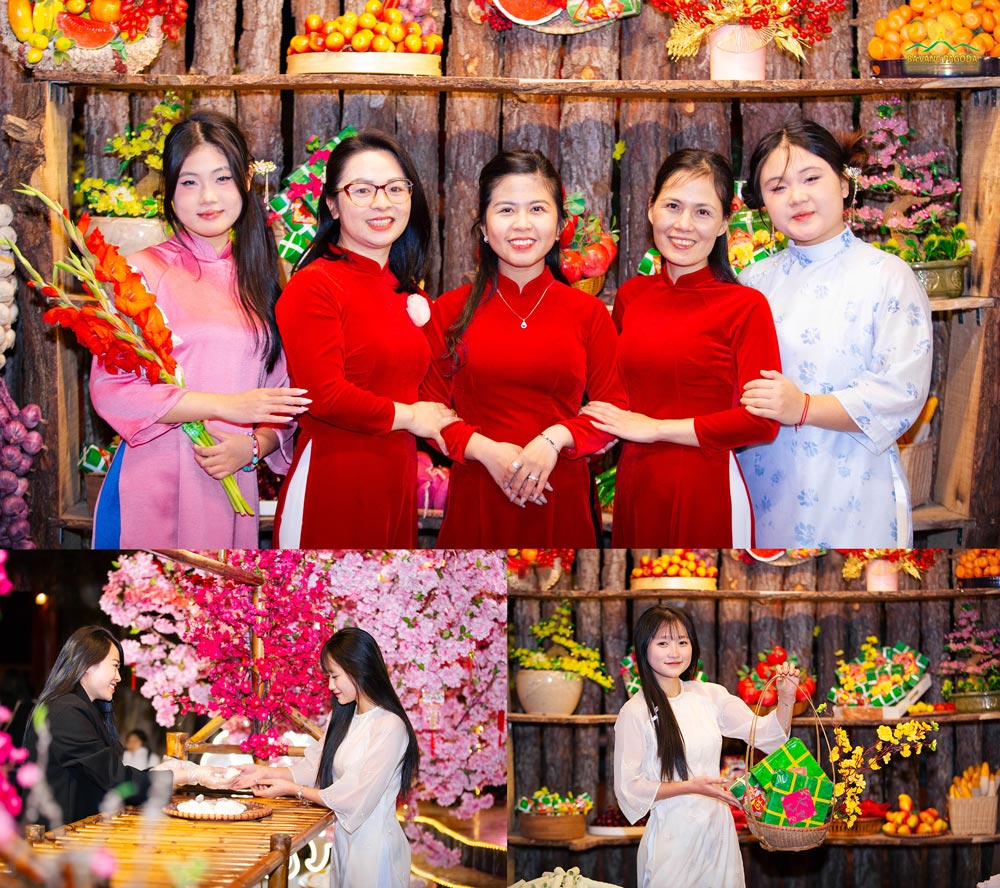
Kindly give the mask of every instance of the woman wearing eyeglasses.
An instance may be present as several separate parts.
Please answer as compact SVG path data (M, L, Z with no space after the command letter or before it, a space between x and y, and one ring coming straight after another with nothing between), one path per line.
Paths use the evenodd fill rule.
M418 400L417 392L431 361L430 349L421 327L430 317L430 306L420 287L430 233L430 213L411 158L393 138L377 131L365 131L340 143L328 159L317 234L278 301L276 312L293 386L309 389L312 405L302 417L291 469L281 492L275 526L275 544L281 548L370 547L416 547L416 435L431 438L443 447L440 429L456 417L442 404Z

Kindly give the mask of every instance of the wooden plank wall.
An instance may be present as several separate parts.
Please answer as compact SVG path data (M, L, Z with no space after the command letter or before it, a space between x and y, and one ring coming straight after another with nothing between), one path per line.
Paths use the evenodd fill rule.
M818 674L817 703L834 681L838 650L854 657L867 636L876 634L883 643L905 642L926 654L934 665L942 660L943 642L960 599L877 604L838 601L765 603L723 598L705 601L664 598L661 602L686 608L696 624L706 676L735 692L737 668L774 642L797 654L802 664ZM748 885L763 888L845 888L851 885L972 885L1000 869L1000 845L877 849L829 846L798 854L769 854L752 845L743 846ZM555 791L587 792L607 805L613 804L613 726L541 726L514 722L511 726L513 753L512 801L544 785ZM943 807L952 774L989 756L995 767L1000 743L1000 722L946 726L939 731L938 753L921 758L899 759L869 781L871 798L894 801L898 792L910 792L918 804ZM617 713L627 695L618 676L618 664L631 643L631 630L636 616L656 602L652 599L612 600L573 600L577 639L599 648L617 684L606 693L589 681L576 714ZM842 580L843 557L835 552L791 568L744 564L725 552L706 553L720 568L720 597L729 589L840 591L859 588L860 581ZM593 878L634 886L635 844L571 854L561 848L512 847L517 877L530 879L555 865L576 865ZM626 572L635 557L652 551L627 553L620 551L579 551L574 577L563 576L560 587L590 590L626 588ZM510 622L518 645L529 641L528 627L554 610L560 600L557 589L550 599L509 597ZM902 574L901 588L949 589L953 583L949 557L946 552L920 583ZM1000 624L1000 599L979 600L986 624ZM856 743L874 742L874 729L850 729ZM815 728L795 728L794 733L815 748ZM940 679L936 675L926 700L940 700ZM510 711L521 711L513 698Z
M758 138L788 119L805 113L840 133L870 124L875 99L843 98L699 101L640 98L533 97L522 99L485 94L266 91L257 93L201 92L192 103L234 113L248 135L255 155L276 161L269 188L305 157L305 144L312 136L330 137L346 125L378 127L397 134L411 151L440 218L433 234L427 288L434 295L467 281L474 267L474 243L470 231L476 211L478 170L499 148L541 148L559 165L568 191L584 190L590 209L611 217L612 151L617 140L625 141L617 204L622 238L620 256L600 297L611 304L618 282L630 276L651 242L645 210L656 169L669 150L690 146L714 149L732 157L739 174ZM590 32L568 36L544 34L517 26L500 34L469 19L466 0L436 0L432 10L447 35L445 69L451 75L644 79L708 77L707 53L673 64L662 49L670 21L648 4L639 16ZM936 316L936 370L931 391L943 396L944 407L934 422L935 438L943 421L949 423L936 488L938 501L982 516L994 516L1000 493L997 447L982 446L983 432L1000 421L1000 312L986 312L982 328L971 312L961 318L968 325L954 370L963 380L981 378L984 399L967 412L964 391L948 401L949 344L956 319ZM278 23L293 16L300 24L311 11L331 17L360 0L221 0L197 5L187 26L190 68L181 43L167 45L149 73L266 73L280 69L284 47ZM917 147L943 147L954 157L960 134L976 151L961 153L967 197L963 215L972 222L981 240L973 277L975 292L1000 294L1000 274L994 261L997 246L996 173L985 161L998 148L996 92L966 98L963 108L955 95L908 98L910 119L918 128ZM101 154L106 137L144 119L157 96L79 89L75 130L84 135L86 169L106 176L115 173L115 163ZM769 78L849 77L855 64L854 35L845 12L838 17L832 37L810 51L804 67L772 48L768 53ZM23 401L37 400L51 417L58 407L45 381L21 370L27 357L21 349L12 356L6 377ZM35 538L50 546L56 540L42 519L58 513L57 481L41 478L33 485ZM24 80L8 56L0 52L0 116L10 112ZM22 144L0 186L0 199L23 205L10 191L15 171L40 160ZM888 0L858 0L856 20L865 34ZM969 543L991 542L1000 531L993 517L976 529ZM96 423L81 389L83 433L91 434ZM27 234L42 233L36 213L27 215ZM982 377L965 374L970 350L973 368L983 363ZM75 478L61 504L79 491ZM8 144L1 144L0 161L7 160Z

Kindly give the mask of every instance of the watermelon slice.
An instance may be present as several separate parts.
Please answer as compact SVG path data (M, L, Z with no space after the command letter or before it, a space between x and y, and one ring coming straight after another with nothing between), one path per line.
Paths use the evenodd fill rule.
M771 562L785 555L786 549L748 549L747 552L755 559L762 562Z
M97 21L66 12L59 12L56 17L57 26L65 36L73 40L75 45L85 49L96 49L106 45L116 37L120 30L116 24Z
M491 0L498 10L514 23L528 26L544 24L558 15L564 8L548 0Z

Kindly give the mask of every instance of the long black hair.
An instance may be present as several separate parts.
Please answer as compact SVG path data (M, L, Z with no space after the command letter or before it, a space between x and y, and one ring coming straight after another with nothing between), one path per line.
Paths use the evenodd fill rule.
M734 177L729 161L719 153L700 149L688 148L673 152L662 163L656 175L649 205L652 209L666 183L676 174L681 174L686 179L705 177L709 179L721 204L723 220L728 221L732 213L732 203L734 195ZM708 265L717 281L733 283L738 282L728 258L728 231L723 231L716 239L708 258Z
M427 199L416 168L410 156L395 138L378 130L363 130L355 136L343 140L335 147L327 161L324 186L319 204L317 233L310 247L294 268L296 272L319 258L342 259L343 255L330 249L339 243L341 226L339 218L334 219L328 203L341 199L350 200L338 190L346 183L342 181L344 168L350 159L359 154L372 151L389 153L399 164L405 177L413 183L410 199L410 215L404 231L392 245L389 254L389 267L398 282L397 292L408 292L418 289L424 276L431 231L430 214Z
M402 720L408 734L408 744L403 759L400 794L404 796L410 791L418 772L419 752L415 733L390 679L380 648L374 638L367 631L354 627L347 627L333 634L323 646L319 661L325 670L330 663L334 663L350 677L359 692L364 694L374 705L396 715ZM346 735L356 710L357 700L340 705L334 697L331 701L332 711L317 777L317 789L333 783L333 763L336 752Z
M689 777L683 737L666 694L660 686L656 676L649 664L647 651L662 626L675 627L677 631L686 633L691 643L691 660L687 668L680 676L680 680L689 680L694 676L700 656L700 648L694 626L689 616L683 611L659 604L644 612L636 622L633 635L635 655L642 688L650 715L654 723L657 740L657 754L660 761L661 781L673 781L675 772L682 781Z
M486 215L495 190L502 179L512 175L538 175L548 190L558 214L557 235L565 223L563 204L563 185L560 175L548 158L539 151L516 150L498 153L482 169L479 179L478 215L472 227L473 240L478 244L478 262L472 286L462 311L447 331L445 339L447 349L446 354L456 370L463 360L459 355L461 339L479 306L495 290L498 280L499 260L493 248L484 238L482 230L486 222ZM545 263L555 279L563 283L567 283L560 266L560 247L558 236L545 258Z
M749 163L748 178L742 189L742 197L749 209L762 209L765 205L760 180L763 164L774 151L795 146L822 159L843 179L848 182L848 192L844 199L844 209L853 204L857 185L856 179L846 174L847 167L864 167L867 155L862 143L862 135L859 131L839 139L819 123L806 119L798 119L789 122L764 136L754 149Z
M119 641L108 629L98 626L86 626L76 630L63 645L35 705L40 706L58 697L75 692L80 686L80 681L87 669L103 662L114 647L119 656L120 663L124 664L123 650ZM124 749L114 721L111 706L107 701L93 701L101 712L110 744L121 754ZM29 718L29 728L34 718Z
M251 190L251 155L245 138L234 119L215 111L204 110L193 113L173 127L165 139L163 157L164 216L175 232L188 233L174 210L173 197L184 162L193 150L204 144L213 146L225 157L242 200L242 210L233 228L234 236L232 250L236 273L238 299L244 315L254 330L255 341L268 371L272 370L281 352L281 342L274 311L275 303L280 293L278 256L273 234L268 226L262 203Z

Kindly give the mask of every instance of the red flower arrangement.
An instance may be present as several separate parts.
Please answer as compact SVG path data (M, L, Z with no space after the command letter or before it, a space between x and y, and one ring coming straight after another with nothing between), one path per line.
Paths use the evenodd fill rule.
M804 60L803 46L813 46L833 31L829 24L830 14L846 9L845 0L649 0L653 5L675 20L666 44L668 53L672 59L694 56L702 42L713 31L726 24L750 26L756 33L756 48L773 40L783 49L800 60Z
M72 329L79 343L97 357L99 363L110 370L146 378L150 384L164 383L184 388L183 370L172 355L173 338L153 295L146 288L140 275L131 268L115 246L107 243L99 229L90 230L90 216L84 213L77 225L71 221L68 210L32 186L23 186L18 192L39 199L57 216L74 250L65 261L56 262L55 266L80 280L85 296L72 299L53 282L46 282L13 243L9 245L29 276L28 286L37 289L52 305L43 316L44 322ZM236 514L253 515L253 511L242 495L232 475L220 481ZM189 422L180 425L195 445L208 446L216 443L202 422Z
M884 560L896 565L897 569L901 570L919 580L922 573L936 563L936 555L941 550L935 549L837 549L846 559L841 572L845 579L853 579L860 576L865 564L874 560Z

